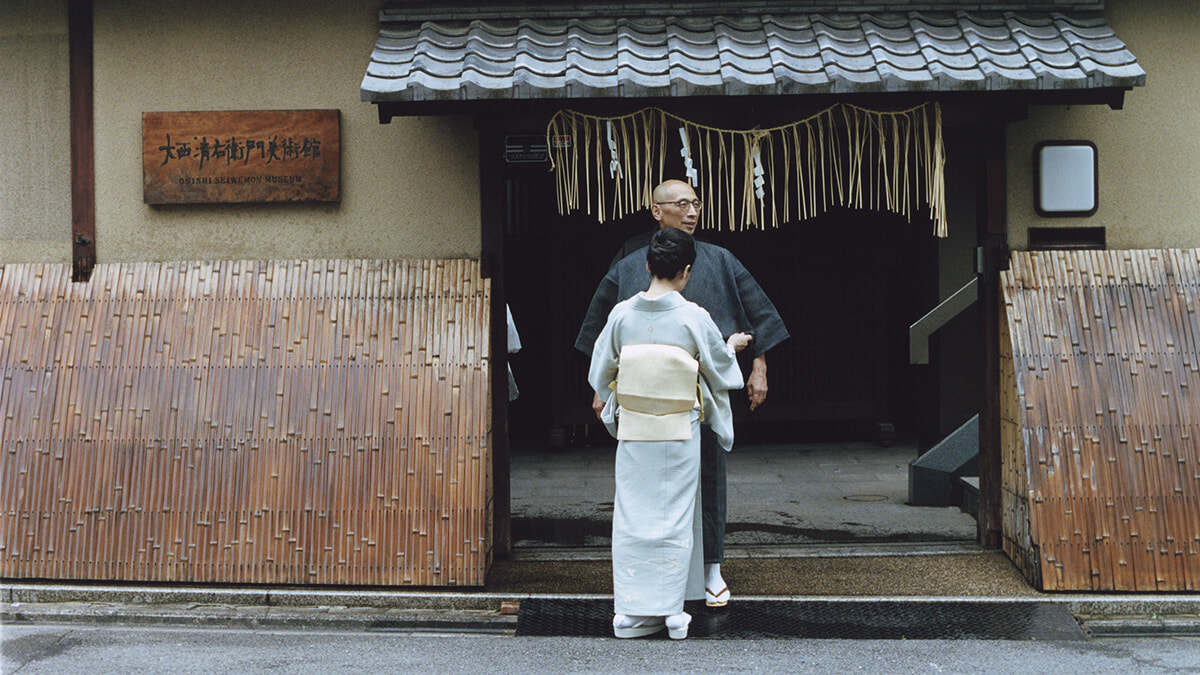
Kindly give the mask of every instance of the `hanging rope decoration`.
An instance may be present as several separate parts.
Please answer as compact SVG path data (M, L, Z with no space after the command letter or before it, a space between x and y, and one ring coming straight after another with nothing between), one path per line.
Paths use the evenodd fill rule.
M783 222L814 218L834 206L894 212L910 220L923 209L932 221L936 236L947 237L944 180L945 157L940 106L929 103L903 111L874 111L847 104L837 104L806 119L770 129L728 130L697 124L655 107L622 116L602 117L566 110L555 113L545 131L556 181L559 214L583 209L603 222L650 208L652 189L666 177L679 175L692 184L706 203L701 227L738 229L776 227ZM668 158L667 136L676 132L681 141L680 160Z

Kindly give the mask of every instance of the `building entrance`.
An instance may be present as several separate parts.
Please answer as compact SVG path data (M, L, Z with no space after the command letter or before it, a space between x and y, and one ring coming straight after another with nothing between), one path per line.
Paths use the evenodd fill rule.
M728 545L971 540L975 535L974 519L958 510L907 507L907 463L921 450L923 429L936 424L936 397L927 394L928 380L908 362L908 326L937 303L937 246L929 221L909 223L892 214L841 209L807 221L747 232L716 231L705 221L697 236L735 252L771 298L789 328L791 339L768 353L768 402L751 414L744 391L733 397L737 443L729 461L730 505ZM624 240L655 226L646 211L603 224L587 214L558 215L553 181L545 166L511 166L506 181L505 249L505 294L523 345L509 360L521 394L508 408L514 546L607 546L612 488L613 441L592 415L586 377L588 359L572 347L593 292Z

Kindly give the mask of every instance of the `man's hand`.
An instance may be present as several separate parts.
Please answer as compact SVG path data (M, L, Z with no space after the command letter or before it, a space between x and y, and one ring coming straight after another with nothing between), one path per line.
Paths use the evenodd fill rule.
M599 396L598 394L594 393L592 408L598 420L602 420L602 413L605 403Z
M753 359L751 372L747 381L747 390L750 401L750 410L753 411L766 400L768 388L766 372L766 364L765 355L759 355Z

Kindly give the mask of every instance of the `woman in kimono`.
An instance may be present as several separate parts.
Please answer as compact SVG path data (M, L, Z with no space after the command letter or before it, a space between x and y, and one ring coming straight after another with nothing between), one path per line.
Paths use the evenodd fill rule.
M648 289L615 306L594 346L588 382L607 404L603 415L609 429L618 438L612 545L614 596L614 634L621 639L649 635L666 628L673 639L686 638L690 617L683 609L684 601L704 599L702 538L700 512L700 419L712 426L725 450L731 449L733 437L727 390L743 387L743 378L734 355L752 340L747 333L735 333L726 342L707 312L682 296L696 255L693 238L677 228L662 228L655 234L647 251L647 265L652 277Z

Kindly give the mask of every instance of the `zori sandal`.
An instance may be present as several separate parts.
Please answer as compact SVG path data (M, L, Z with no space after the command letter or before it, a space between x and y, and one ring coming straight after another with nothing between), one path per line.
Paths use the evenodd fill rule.
M687 637L691 616L686 611L666 618L665 623L670 639L675 640L681 640Z
M722 607L727 605L730 599L730 592L727 586L716 592L714 592L706 587L705 594L706 605L710 607Z
M665 626L663 616L629 616L621 614L616 614L613 621L614 633L617 638L633 638L647 636L661 631Z

